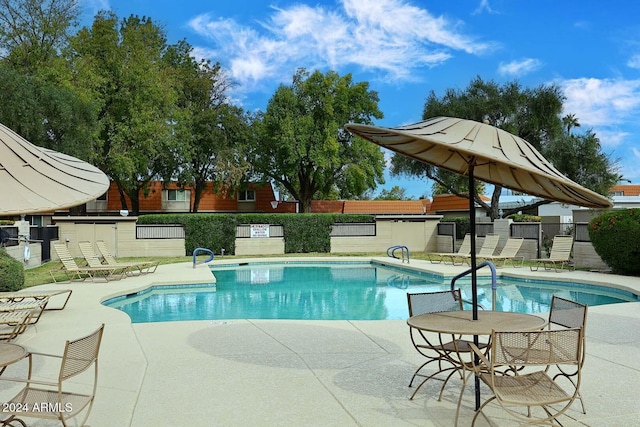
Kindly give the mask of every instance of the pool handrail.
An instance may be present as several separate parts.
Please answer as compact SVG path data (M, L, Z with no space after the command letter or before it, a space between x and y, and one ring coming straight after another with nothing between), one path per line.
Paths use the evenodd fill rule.
M410 263L410 253L408 247L403 245L396 245L389 247L387 250L387 256L397 259L401 259L399 257L395 255L395 252L399 249L401 249L402 257L402 263L404 263L405 257L405 252L406 250L406 255L407 263Z
M209 258L205 259L207 260L202 261L202 263L207 263L213 260L214 258L214 254L212 250L205 248L196 248L193 252L193 268L195 268L197 264L197 254L200 252L204 252L209 254Z
M491 272L491 277L492 281L491 285L492 291L492 310L495 311L496 307L497 280L497 272L495 266L492 262L488 261L484 261L476 266L476 271L485 266L490 268ZM451 283L451 290L454 290L456 280L467 275L472 272L471 268L453 277Z

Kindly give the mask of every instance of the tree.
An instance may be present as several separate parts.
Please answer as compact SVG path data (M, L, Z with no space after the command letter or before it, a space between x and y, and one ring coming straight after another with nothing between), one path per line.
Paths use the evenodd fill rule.
M29 74L34 74L37 70L49 67L51 61L58 57L60 49L66 46L71 30L76 24L81 11L78 0L0 0L0 52L6 53L5 59L13 67L28 70Z
M559 87L542 85L534 89L523 89L516 81L500 85L492 81L485 82L478 76L465 90L447 89L442 97L438 97L432 90L428 95L423 112L423 119L439 116L452 116L481 122L487 120L493 125L524 138L539 150L562 133L562 125L559 116L564 98ZM397 175L401 174L426 177L435 181L441 190L467 198L469 193L467 180L433 166L402 158L400 154L395 154L392 160L392 174ZM491 218L497 218L499 210L499 199L502 187L495 185L490 205L480 198L481 192L475 191L475 202L488 212ZM505 216L513 212L505 211Z
M567 134L571 134L571 129L575 127L579 127L581 126L575 114L568 114L562 118L562 122L565 128L566 128L566 132Z
M76 0L53 0L45 1L23 0L0 0L0 84L0 121L36 145L60 151L93 162L96 152L96 102L73 82L73 64L63 54L68 45L71 30L75 25L80 11Z
M212 64L208 61L197 61L191 56L192 48L188 43L182 41L168 49L165 60L173 73L178 94L173 116L175 137L182 142L181 149L177 151L175 160L166 167L165 175L177 179L181 185L192 185L194 189L194 199L191 210L197 213L202 195L209 183L213 182L213 188L227 194L240 184L249 167L243 153L250 136L250 117L240 108L229 104L226 94L232 83L218 63ZM182 165L176 172L175 164Z
M360 196L368 190L383 182L384 157L379 147L354 136L344 130L343 125L350 122L372 124L372 118L381 118L382 114L378 108L378 94L370 90L367 82L354 83L351 74L340 76L335 71L328 71L325 75L318 71L309 74L305 69L300 69L294 74L292 86L281 85L270 100L266 110L258 125L258 138L250 154L250 160L256 173L268 180L272 180L286 189L295 199L300 201L301 212L310 212L311 199L329 197L335 194L343 198L352 198Z
M373 199L375 200L411 200L411 197L406 195L406 189L402 188L398 186L394 186L388 190L385 189L381 190L380 194Z
M157 176L173 158L177 141L172 134L171 121L171 112L176 97L172 82L162 59L167 47L164 31L152 22L151 18L131 16L118 23L118 18L109 11L96 14L92 27L81 29L71 42L72 50L70 54L75 57L85 73L79 80L91 90L100 107L97 117L99 121L99 137L102 143L98 165L118 185L123 209L127 209L125 194L131 201L130 209L134 215L139 212L139 195L147 190L149 181Z
M553 161L554 166L570 179L602 195L608 195L610 188L616 184L622 177L618 172L617 160L613 160L605 153L601 149L600 141L592 130L588 130L584 135L573 135L569 133L570 129L567 129L566 133L550 142L543 150L543 155Z

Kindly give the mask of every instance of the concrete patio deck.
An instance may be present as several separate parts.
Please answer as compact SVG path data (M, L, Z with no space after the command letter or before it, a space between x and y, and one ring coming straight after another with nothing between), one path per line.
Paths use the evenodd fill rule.
M131 324L126 313L102 306L100 302L113 296L137 291L153 284L186 283L212 283L208 264L194 267L189 263L161 265L155 273L114 282L87 282L42 285L40 289L63 288L74 289L66 310L45 313L38 323L16 340L30 350L61 354L64 342L91 332L102 323L106 324L101 352L99 385L95 405L87 423L93 427L133 426L138 427L187 426L452 426L461 381L452 379L441 402L437 401L438 384L426 385L413 400L409 400L412 391L407 384L421 357L412 347L405 321L299 321L277 320L219 320ZM587 330L587 356L583 374L582 391L588 414L582 414L577 403L561 420L564 426L640 426L640 302L589 307ZM530 272L528 268L506 268L498 270L519 275L614 285L640 293L640 279L585 272ZM412 267L421 267L450 276L464 268L411 260ZM516 425L494 405L488 413L493 424L481 418L476 425ZM464 398L460 426L468 426L473 415L473 397L469 386ZM33 426L60 425L55 423L27 420ZM0 400L13 390L0 384ZM17 364L9 368L15 371L24 370L24 366Z

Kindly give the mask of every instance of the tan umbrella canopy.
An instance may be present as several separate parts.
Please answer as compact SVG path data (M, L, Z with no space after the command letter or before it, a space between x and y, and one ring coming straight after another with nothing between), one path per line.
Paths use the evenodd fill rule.
M51 150L35 146L5 126L0 123L0 216L47 212L76 206L95 199L109 188L109 180L104 173L92 165L73 157Z
M544 198L570 204L594 208L607 208L612 206L611 202L605 197L583 187L567 178L551 165L533 146L523 139L490 125L464 119L445 117L436 117L423 122L391 128L387 128L356 124L348 124L344 127L352 133L386 148L425 163L431 164L464 175L469 175L469 168L473 167L473 176L483 181Z

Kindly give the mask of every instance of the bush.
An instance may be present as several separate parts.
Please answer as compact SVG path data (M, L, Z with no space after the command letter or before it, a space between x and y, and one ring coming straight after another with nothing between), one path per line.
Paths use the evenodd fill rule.
M626 209L603 213L590 221L588 227L589 235L595 250L605 263L611 268L614 273L636 276L640 276L640 248L638 244L640 240L640 209Z
M539 216L532 215L526 214L512 214L507 217L515 222L541 222L542 218Z
M456 222L456 240L460 240L464 238L466 234L470 233L470 217L446 217L441 219L441 222Z
M194 249L201 247L208 248L219 254L222 247L228 255L235 253L236 226L240 224L275 224L282 225L284 229L285 253L325 253L330 252L330 236L333 223L374 222L374 217L370 215L318 214L215 214L196 213L194 214L157 214L140 216L137 221L141 224L182 224L185 230L185 255L191 255Z
M11 292L23 289L25 280L24 273L24 269L22 263L9 255L4 248L0 248L0 291L7 292Z

